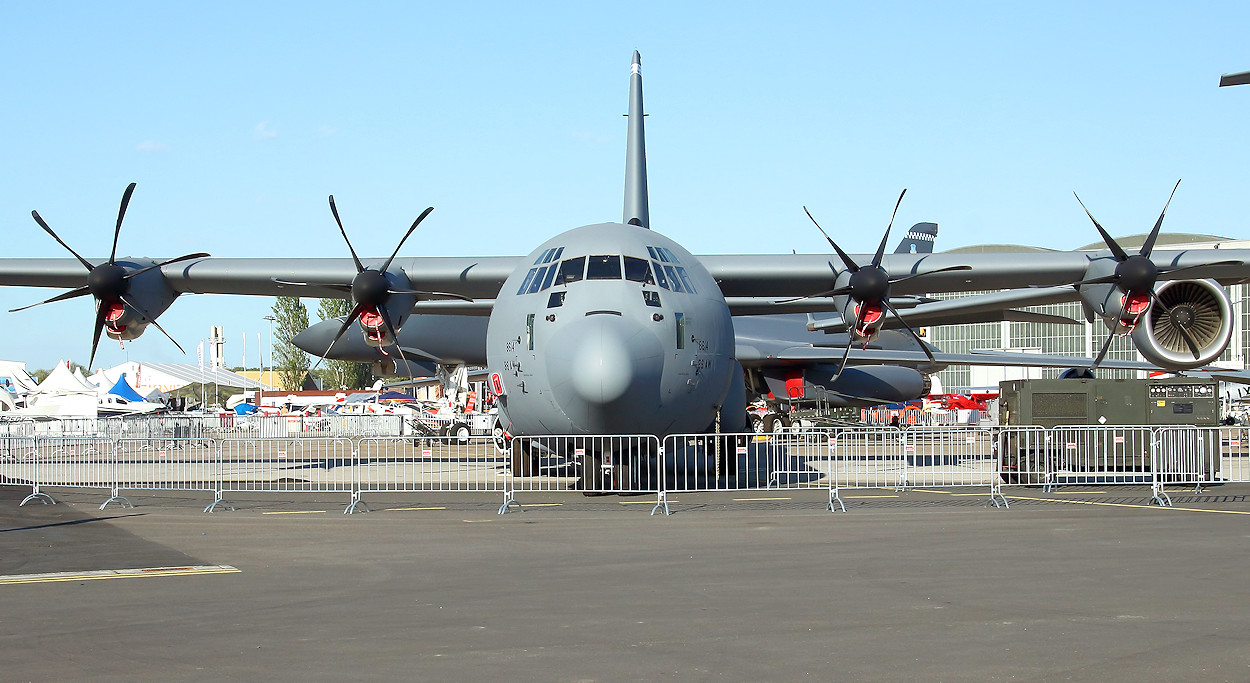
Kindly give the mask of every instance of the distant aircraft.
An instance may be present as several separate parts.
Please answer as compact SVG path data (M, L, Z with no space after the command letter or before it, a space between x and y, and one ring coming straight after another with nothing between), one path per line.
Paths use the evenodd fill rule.
M948 364L1150 367L1179 371L1203 366L1219 357L1233 333L1230 306L1220 284L1250 279L1250 250L1153 250L1163 213L1142 250L1130 256L1094 221L1108 248L1105 252L934 254L924 226L903 253L885 254L892 218L874 253L851 255L825 233L833 254L805 254L696 256L650 227L640 57L635 51L631 65L624 211L620 221L578 227L545 240L525 257L405 257L359 258L348 241L351 259L211 258L196 253L168 261L148 258L97 263L84 259L0 259L0 285L77 288L43 303L89 294L98 302L93 351L102 329L113 337L135 337L184 292L263 296L352 297L352 315L312 326L295 339L300 347L316 355L379 363L401 372L414 361L486 364L500 409L501 427L514 435L653 434L743 430L747 401L759 394L802 398L818 391L844 406L900 402L925 395L929 375ZM1078 299L1115 334L1129 334L1150 364L1033 354L945 354L922 342L913 326L994 320L1068 320L1016 310L1019 305ZM941 302L924 297L927 293L1010 290ZM108 266L108 286L92 286L95 273ZM404 239L430 214L427 208L409 229ZM331 213L347 238L333 201Z

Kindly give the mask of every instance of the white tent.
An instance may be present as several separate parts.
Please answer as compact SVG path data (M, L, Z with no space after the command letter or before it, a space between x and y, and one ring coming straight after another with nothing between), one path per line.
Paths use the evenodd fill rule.
M98 404L97 389L84 379L79 371L71 372L67 363L60 360L51 373L27 397L27 407L13 412L18 415L34 415L76 417L96 417Z

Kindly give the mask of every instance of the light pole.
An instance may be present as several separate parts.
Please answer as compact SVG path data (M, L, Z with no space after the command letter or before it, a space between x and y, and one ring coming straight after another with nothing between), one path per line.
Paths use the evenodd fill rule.
M269 356L270 364L270 379L272 380L274 371L273 360L274 343L273 328L274 323L276 320L275 316L271 315L263 316L263 319L269 321L270 331L270 352ZM261 375L262 383L264 378L262 371Z

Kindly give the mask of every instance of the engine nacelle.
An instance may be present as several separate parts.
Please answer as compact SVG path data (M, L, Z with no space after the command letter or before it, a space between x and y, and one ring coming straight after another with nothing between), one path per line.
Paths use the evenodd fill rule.
M1233 328L1233 316L1227 295L1219 284L1211 280L1178 280L1159 283L1155 289L1158 299L1150 308L1144 319L1131 334L1137 349L1147 361L1167 370L1191 369L1214 361L1221 355L1231 340ZM1198 352L1196 359L1180 328L1186 329L1196 344Z
M129 286L125 298L135 305L132 306L119 300L101 301L100 305L106 307L103 330L110 338L123 341L133 340L141 336L149 324L170 307L178 295L161 272L157 269L133 277L128 282ZM143 268L144 264L119 261L119 265L129 268Z

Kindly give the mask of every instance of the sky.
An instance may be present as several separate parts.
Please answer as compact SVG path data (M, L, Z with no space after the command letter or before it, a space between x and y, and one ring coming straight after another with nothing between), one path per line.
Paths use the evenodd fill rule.
M851 254L873 251L900 190L908 189L894 229L924 220L940 224L937 250L982 243L1013 243L1071 250L1099 239L1072 194L1074 190L1114 236L1148 232L1177 179L1182 179L1164 229L1250 239L1246 125L1250 112L1250 86L1217 88L1220 74L1250 70L1250 4L1229 2L1016 3L668 2L605 3L0 2L0 149L0 257L68 257L30 218L33 208L80 254L107 257L122 190L138 183L122 231L118 255L168 257L200 251L223 257L348 256L325 200L332 193L358 253L385 256L424 207L436 207L400 256L522 255L560 231L621 217L629 66L633 49L643 55L651 225L696 254L824 252L829 248L802 212L804 204ZM159 321L189 351L185 357L155 329L125 346L102 338L97 368L129 360L196 363L196 346L214 324L225 327L227 364L255 366L268 342L271 298L183 295ZM46 369L62 358L85 363L90 352L93 307L86 297L12 314L6 310L51 297L56 290L1 287L2 358Z

